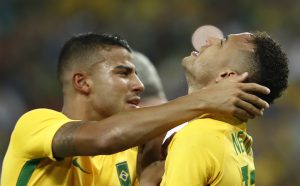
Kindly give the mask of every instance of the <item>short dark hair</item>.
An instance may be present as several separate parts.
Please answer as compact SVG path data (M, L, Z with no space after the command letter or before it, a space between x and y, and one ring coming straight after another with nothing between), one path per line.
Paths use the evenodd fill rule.
M253 77L251 77L252 81L262 85L268 87L271 91L269 95L257 95L263 99L269 103L273 103L274 100L282 95L282 92L287 88L288 84L288 76L289 72L288 63L288 59L286 53L282 49L280 45L269 36L266 32L261 32L257 31L253 33L254 39L253 41L256 47L255 46L254 60L253 60L256 64L252 65L258 67L254 71Z
M59 56L58 67L58 77L61 83L62 83L62 77L65 71L69 66L74 65L73 63L74 59L78 58L79 57L88 57L89 54L94 51L100 47L111 46L119 46L125 48L127 51L132 52L132 50L126 40L120 38L119 36L105 33L103 34L87 33L83 33L85 34L79 34L72 37L68 40L65 43L62 48Z

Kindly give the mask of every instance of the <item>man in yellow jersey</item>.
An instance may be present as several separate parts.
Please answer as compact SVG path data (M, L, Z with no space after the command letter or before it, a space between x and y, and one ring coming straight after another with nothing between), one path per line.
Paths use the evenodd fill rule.
M3 162L1 186L19 185L41 185L45 186L62 185L81 185L126 186L131 185L136 176L136 156L138 150L134 147L147 141L161 134L183 122L208 112L214 112L222 115L237 116L242 119L261 115L263 109L269 107L266 102L249 93L249 91L262 94L268 94L269 90L265 87L251 83L242 83L247 78L245 74L238 77L233 80L223 82L159 106L137 109L140 101L139 94L145 89L136 74L135 67L132 63L132 57L131 50L126 41L112 35L105 34L99 35L91 33L73 37L65 43L60 54L58 66L58 74L63 94L63 107L61 112L48 109L38 109L27 112L19 119L13 131L8 149ZM240 102L232 102L233 98ZM242 92L238 96L237 92Z
M180 130L179 129L170 142L168 148L168 153L165 166L165 173L160 186L181 186L185 185L192 186L246 186L255 185L255 172L252 149L251 150L252 139L246 132L246 123L238 118L230 116L219 117L212 112L209 112L189 122ZM249 76L248 81L259 83L270 88L271 94L258 96L270 103L280 96L287 86L288 74L288 61L287 57L278 44L265 33L257 32L253 34L249 33L233 34L224 39L209 38L205 46L200 49L200 52L194 52L189 56L184 58L182 64L185 70L189 88L189 93L200 90L213 84L217 84L245 72L249 72Z

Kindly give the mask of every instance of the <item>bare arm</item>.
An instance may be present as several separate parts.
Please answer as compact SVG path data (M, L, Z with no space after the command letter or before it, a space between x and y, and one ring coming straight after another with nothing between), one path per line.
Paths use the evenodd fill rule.
M100 121L79 121L67 123L60 128L54 137L52 145L55 157L63 157L77 155L89 155L110 154L115 153L146 142L151 139L163 133L185 121L193 118L203 113L198 111L195 106L186 103L186 97L182 97L165 104L158 106L136 109L116 114L113 116Z
M253 95L246 92L252 92L266 94L270 91L266 88L253 83L240 83L246 79L246 75L242 75L208 87L197 92L176 99L162 105L137 109L119 113L100 121L81 121L68 123L59 129L53 140L52 146L55 157L62 157L78 155L88 155L111 154L142 144L159 135L184 122L192 119L204 113L216 113L222 115L234 116L243 120L261 115L264 108L268 108L268 104L264 101Z

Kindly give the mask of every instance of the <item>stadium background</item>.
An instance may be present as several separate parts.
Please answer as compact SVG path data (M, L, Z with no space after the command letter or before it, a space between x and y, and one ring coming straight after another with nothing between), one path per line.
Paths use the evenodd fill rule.
M206 24L211 24L219 27L226 34L257 30L265 30L280 42L288 54L290 61L290 80L289 87L282 98L270 109L265 112L265 116L250 122L248 131L254 139L254 149L257 179L257 185L268 186L291 186L300 185L299 169L300 161L300 97L300 1L292 0L278 1L257 1L235 0L228 1L208 0L171 0L167 1L155 0L106 0L91 1L69 0L52 1L48 0L39 1L34 0L0 0L0 166L7 147L10 134L18 117L26 111L39 107L47 107L60 110L61 104L61 94L56 78L56 66L58 53L63 42L73 34L91 31L101 33L101 32L116 33L127 39L133 48L146 54L153 62L158 69L169 100L186 93L186 84L180 62L182 57L189 54L192 49L190 38L194 30L199 26Z

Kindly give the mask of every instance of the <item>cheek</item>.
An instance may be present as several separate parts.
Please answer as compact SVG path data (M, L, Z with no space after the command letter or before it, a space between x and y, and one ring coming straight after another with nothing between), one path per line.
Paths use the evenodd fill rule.
M120 92L127 91L128 87L128 81L129 80L125 79L119 78L121 79L118 79L114 81L113 82L111 88L113 90Z
M208 61L205 57L204 55L203 57L201 56L196 59L191 67L192 67L195 72L195 70L198 71L204 69L205 69L205 67L209 65L208 62Z
M196 77L203 79L211 78L216 72L216 67L213 62L209 58L205 58L204 56L199 58L198 58L193 65L192 67L191 65L191 70Z
M105 86L101 87L101 89L102 87L101 94L104 98L105 99L116 100L117 103L121 98L121 100L125 98L128 92L128 87L127 89L128 82L125 80L127 79L117 78L119 79L114 79L108 80L107 84Z

